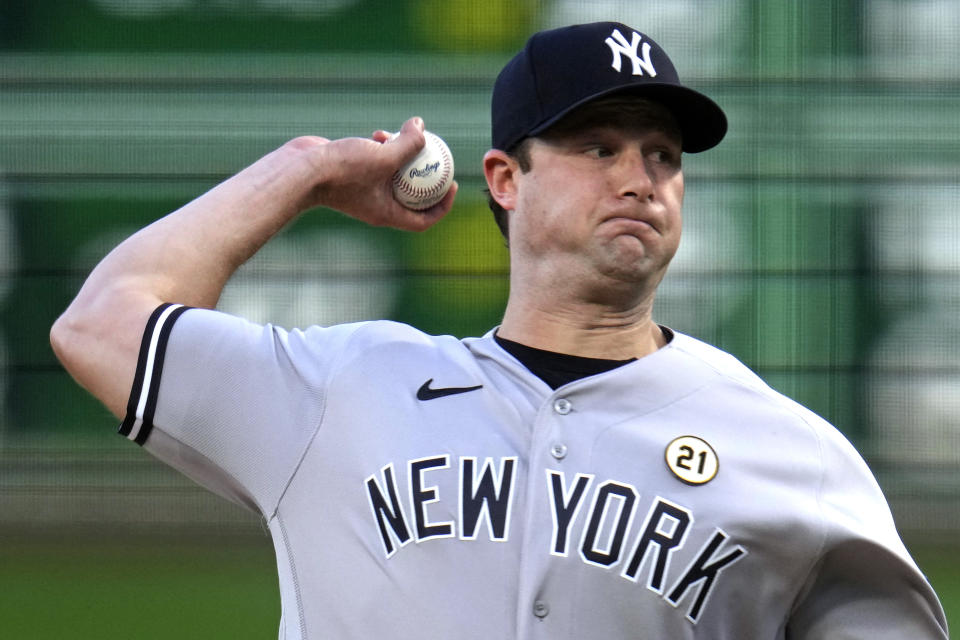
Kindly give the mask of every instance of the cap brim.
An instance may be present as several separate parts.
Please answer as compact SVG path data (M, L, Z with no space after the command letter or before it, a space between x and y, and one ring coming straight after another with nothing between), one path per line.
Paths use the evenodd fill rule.
M546 121L539 124L530 131L529 135L538 135L576 108L598 98L614 94L628 94L651 99L661 103L668 108L677 120L681 130L683 152L695 153L707 150L717 145L725 136L728 126L727 119L722 109L712 100L699 92L680 85L670 84L646 83L627 87L617 87L593 94L575 103Z

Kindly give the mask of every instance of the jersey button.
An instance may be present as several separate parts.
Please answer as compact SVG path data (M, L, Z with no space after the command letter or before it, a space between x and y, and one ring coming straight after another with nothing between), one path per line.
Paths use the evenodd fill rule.
M545 602L541 600L537 600L534 604L533 608L533 612L536 617L541 618L545 618L549 613L549 605Z
M554 458L558 460L565 458L567 451L567 445L560 443L554 443L551 448L551 453Z
M564 398L560 398L555 401L553 406L555 411L561 415L565 415L569 414L572 410L572 403L568 400Z

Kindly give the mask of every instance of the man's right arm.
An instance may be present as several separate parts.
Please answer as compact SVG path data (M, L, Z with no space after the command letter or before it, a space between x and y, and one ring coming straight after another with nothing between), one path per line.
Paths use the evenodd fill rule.
M423 122L413 118L405 123L399 136L391 141L387 132L377 131L372 139L348 138L332 141L318 137L301 137L289 142L181 208L141 230L116 247L94 269L71 304L51 328L51 343L57 356L74 378L118 417L123 417L134 376L143 330L152 311L163 302L175 302L194 307L214 308L229 277L276 233L305 210L319 206L335 209L369 224L416 231L427 229L450 210L456 190L455 184L443 201L423 213L405 209L392 198L391 175L423 147Z

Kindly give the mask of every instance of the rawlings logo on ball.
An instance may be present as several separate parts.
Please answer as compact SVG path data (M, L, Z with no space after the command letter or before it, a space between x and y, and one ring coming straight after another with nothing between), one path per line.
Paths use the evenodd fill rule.
M393 176L393 192L395 199L408 208L415 210L426 210L443 199L453 182L454 166L452 154L444 141L433 133L424 130L425 145L418 155Z
M427 164L421 169L412 168L407 175L411 178L421 178L428 177L434 173L439 171L440 165L440 160L431 164Z

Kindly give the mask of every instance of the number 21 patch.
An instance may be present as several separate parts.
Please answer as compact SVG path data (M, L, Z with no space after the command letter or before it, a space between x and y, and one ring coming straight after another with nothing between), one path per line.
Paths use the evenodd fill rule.
M700 438L690 435L678 437L668 444L665 453L666 464L672 473L685 483L696 485L705 484L715 477L719 468L719 462L717 454L707 442Z

